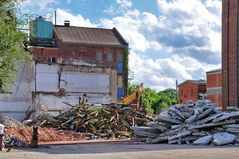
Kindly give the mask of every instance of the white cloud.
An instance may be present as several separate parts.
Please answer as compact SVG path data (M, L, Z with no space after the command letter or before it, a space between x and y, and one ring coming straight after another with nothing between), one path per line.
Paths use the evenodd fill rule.
M43 10L47 10L48 12L49 8L48 9L49 5L56 4L60 1L58 0L26 0L22 2L21 5L23 8L28 8L29 6L39 8L37 9Z
M64 24L64 20L70 20L70 25L73 26L91 27L95 27L95 26L89 19L85 19L82 15L78 14L79 15L73 15L72 13L58 8L56 11L57 13L57 23L58 25L62 25Z
M132 5L132 1L130 0L116 0L116 3L122 8L126 9L131 7Z
M114 0L116 4L112 4L108 9L114 16L113 18L100 18L98 24L94 24L88 19L84 18L81 14L75 15L68 11L60 9L57 9L57 24L63 24L64 20L70 20L73 26L101 27L108 28L116 27L123 36L129 43L131 50L129 65L130 69L134 72L134 78L133 82L142 83L146 86L160 90L167 88L175 88L175 80L178 79L180 83L188 79L204 79L206 71L220 67L221 33L221 0L176 0L172 1L164 0L157 0L157 5L160 13L158 15L148 12L141 12L133 7L132 1L124 0ZM148 55L153 49L156 53L163 55L162 58L155 59L151 56L149 59ZM51 2L56 0L47 0Z
M120 13L123 13L128 9L132 7L132 0L115 0L114 2L117 4L112 4L107 8L104 10L104 12L109 14L112 15L116 15Z
M130 62L129 64L130 68L134 73L134 77L133 82L136 83L144 83L145 86L153 88L157 90L162 90L168 88L175 88L175 83L177 79L179 82L183 82L184 80L191 79L205 79L205 72L216 68L220 67L220 65L217 65L203 64L196 60L190 57L185 56L183 57L177 56L179 55L174 55L171 57L160 59L154 60L147 58L140 58L135 52L131 52L130 57Z

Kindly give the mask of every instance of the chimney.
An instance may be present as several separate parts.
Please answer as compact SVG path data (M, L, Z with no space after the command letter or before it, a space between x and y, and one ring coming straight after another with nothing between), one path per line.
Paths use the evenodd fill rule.
M70 25L70 21L69 20L65 20L64 22L64 26L69 27Z

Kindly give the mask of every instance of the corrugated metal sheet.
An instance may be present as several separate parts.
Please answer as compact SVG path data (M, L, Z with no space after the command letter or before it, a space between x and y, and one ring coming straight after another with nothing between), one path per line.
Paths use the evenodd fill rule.
M116 45L120 46L122 45L120 41L115 34L113 30L114 29L107 29L95 28L77 27L68 27L58 26L54 28L54 32L55 32L58 38L64 42L76 43L91 44L95 44L112 45Z
M91 73L73 72L68 72L64 71L62 72L61 81L61 85L60 83L61 88L65 88L67 92L76 92L95 93L109 93L110 89L110 84L109 80L110 78L108 74L95 73Z

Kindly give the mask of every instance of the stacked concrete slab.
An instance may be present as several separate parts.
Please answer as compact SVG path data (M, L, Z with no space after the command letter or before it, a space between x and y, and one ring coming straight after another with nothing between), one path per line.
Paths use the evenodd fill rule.
M174 105L168 110L162 112L155 118L153 122L149 122L147 127L131 127L134 132L135 136L134 140L137 141L151 143L158 143L181 144L186 144L209 145L220 145L235 144L239 143L239 109L231 112L221 112L211 101L207 100L200 100L195 102L190 102L186 104L182 105Z

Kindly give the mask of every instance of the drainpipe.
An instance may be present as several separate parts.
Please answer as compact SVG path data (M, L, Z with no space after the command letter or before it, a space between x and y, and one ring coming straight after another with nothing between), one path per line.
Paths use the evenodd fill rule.
M4 132L4 128L5 126L1 124L0 125L0 151L3 151L4 146L3 141Z

